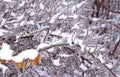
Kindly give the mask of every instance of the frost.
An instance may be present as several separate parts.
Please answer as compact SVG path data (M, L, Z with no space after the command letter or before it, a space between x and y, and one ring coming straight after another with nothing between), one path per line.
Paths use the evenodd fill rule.
M74 11L78 8L82 7L86 2L86 0L83 1L76 5L71 8L72 10L73 11Z
M8 67L0 63L0 68L2 68L3 72L4 75L5 73L8 68Z
M2 29L0 29L0 36L6 35L4 34L8 32L9 31Z
M104 63L106 61L102 58L104 57L100 54L99 53L98 59L102 62L100 63Z
M44 8L44 6L41 2L40 4L40 9L43 10Z
M92 18L93 21L96 22L100 20L99 18Z
M87 67L83 64L80 65L80 66L84 71L87 70Z
M4 0L2 1L8 2L12 2L12 0Z
M64 0L62 2L63 5L69 5L67 4L69 3Z
M68 17L70 18L77 19L78 17L79 16L75 14L70 16Z
M53 59L52 61L54 65L59 66L61 65L60 60L60 58L56 59Z
M48 49L48 52L54 52L55 50L55 48L52 48Z
M2 18L2 23L1 21L0 27L4 25L6 21L6 19Z
M37 50L41 49L45 47L50 46L49 43L41 43L37 46Z
M77 22L71 29L73 30L74 29L79 29L79 26Z
M19 21L20 21L24 18L24 14L23 14L17 17L18 22Z
M73 44L73 40L75 36L74 35L76 34L73 33L68 36L67 44L68 42L71 47Z
M105 65L111 69L113 68L113 64L111 63Z
M25 4L25 2L23 0L19 5L19 7L23 7Z
M63 15L59 16L59 19L64 19L64 20L68 17L66 15L62 14Z
M34 25L35 24L33 20L31 20L26 23L29 25Z
M60 57L70 57L75 55L63 54L59 54Z
M49 22L50 23L54 23L56 19L61 13L58 13L53 16L51 18Z

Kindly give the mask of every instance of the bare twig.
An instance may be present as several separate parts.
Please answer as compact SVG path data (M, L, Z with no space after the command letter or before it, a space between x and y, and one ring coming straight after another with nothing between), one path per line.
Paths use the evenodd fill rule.
M120 43L120 38L119 40L115 45L115 46L113 50L110 54L110 55L114 55L114 54L116 51Z
M45 47L41 49L39 49L39 52L42 51L49 49L53 47L63 46L66 45L70 45L66 43L60 43L58 44L54 44L50 46Z

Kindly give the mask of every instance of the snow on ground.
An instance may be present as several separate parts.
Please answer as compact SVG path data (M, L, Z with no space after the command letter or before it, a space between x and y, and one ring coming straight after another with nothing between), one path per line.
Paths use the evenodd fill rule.
M13 59L12 58L12 54L14 51L10 49L10 45L9 45L6 43L2 43L2 47L0 51L0 59L9 60Z
M60 58L56 59L52 59L53 64L56 66L60 66L61 65L60 60Z

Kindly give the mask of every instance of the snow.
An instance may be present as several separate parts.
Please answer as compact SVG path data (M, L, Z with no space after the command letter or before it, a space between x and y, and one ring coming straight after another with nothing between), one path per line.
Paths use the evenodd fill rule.
M73 44L74 33L70 33L72 34L69 34L69 36L67 40L67 44L68 42L71 47Z
M70 18L77 19L78 17L79 16L75 14L70 16L68 17Z
M79 29L79 26L77 22L71 29L73 30L74 29Z
M66 15L62 14L63 15L59 16L59 19L62 19L64 20L68 17Z
M10 60L12 59L12 56L13 50L10 49L10 45L8 45L8 44L3 42L2 45L2 47L0 51L0 57L1 59Z
M16 62L21 62L25 59L32 59L32 60L36 58L38 55L38 51L34 49L28 49L21 52L21 53L16 56L15 56L11 59Z
M19 55L12 57L12 61L18 62L18 63L23 61L24 60L24 56L19 54Z
M47 43L41 43L37 46L37 50L41 49L48 46L50 45Z
M52 48L48 49L48 52L54 52L55 50L55 48Z
M73 54L74 55L65 54L59 54L60 57L70 57L75 55Z
M78 44L81 48L81 51L85 51L84 50L86 46L83 44L83 40L77 39L76 38L74 42L77 46Z
M19 21L20 21L24 18L24 14L23 14L17 17L18 22Z
M27 25L34 25L34 23L35 25L34 20L31 20L27 22Z
M3 75L5 72L8 68L8 67L0 63L0 69L1 67L3 71Z
M84 71L87 70L87 68L82 62L80 66Z
M51 18L49 22L50 24L51 22L51 24L55 22L56 18L62 13L58 13L53 16Z
M58 37L61 33L61 29L54 31L51 32L51 34L58 35Z
M113 64L111 63L107 63L109 64L104 64L111 69L113 68Z
M77 4L70 9L74 12L77 8L78 8L82 7L86 2L86 0L82 1L81 3Z
M0 27L4 25L6 21L6 19L4 18L2 18L2 23L1 21Z
M9 31L2 29L0 29L0 36L2 36Z
M53 64L57 66L58 66L62 65L60 63L60 58L56 59L52 59Z
M2 1L8 2L12 2L12 0L4 0Z
M62 1L62 5L69 5L67 4L69 3L64 0Z
M45 7L44 6L41 2L40 5L40 9L43 10L44 10Z
M92 18L92 21L96 22L100 20L99 18Z
M103 61L103 57L102 54L99 54L98 58L101 62L102 63L106 62L105 61L104 59Z
M19 7L23 7L25 5L25 1L22 1L19 5Z

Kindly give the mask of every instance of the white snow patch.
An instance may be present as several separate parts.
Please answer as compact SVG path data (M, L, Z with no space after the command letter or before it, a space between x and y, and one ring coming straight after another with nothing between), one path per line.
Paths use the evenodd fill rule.
M71 47L73 44L72 45L73 41L73 37L74 33L70 33L72 34L69 34L69 36L67 40L67 44L68 42Z
M21 52L21 53L16 56L15 56L11 59L16 62L21 62L25 59L32 59L32 60L36 58L38 55L38 51L34 49L28 49Z
M44 6L41 2L40 4L40 9L43 10L44 8Z
M62 4L64 5L68 5L68 1L67 3L65 0L63 0Z
M83 40L77 39L75 39L74 43L77 45L79 45L81 49L81 51L84 51L86 46L83 44Z
M81 3L77 4L70 9L74 12L77 8L83 7L81 6L84 5L86 2L86 0L82 1Z
M61 13L58 13L56 14L52 17L51 18L49 22L50 23L52 24L52 22L53 24L56 19Z
M8 45L8 44L3 42L2 45L0 52L0 57L1 59L10 60L12 59L12 56L13 50L10 49L10 45Z
M23 14L17 17L18 22L19 21L20 21L24 18L24 14Z
M1 67L3 71L3 75L5 73L8 68L8 67L0 63L0 69Z
M2 20L0 26L3 26L5 24L6 20L7 19L2 18Z
M50 32L52 33L50 34L59 35L61 34L61 29L58 30Z
M35 15L35 11L31 11L33 12L30 12L30 16L34 16Z
M31 20L26 23L29 25L34 25L35 24L33 20Z
M60 63L60 58L56 59L53 59L52 61L54 65L58 66L62 65Z
M37 46L37 50L41 49L48 46L50 45L47 43L41 43Z
M24 26L26 23L26 21L22 21L20 24L20 26Z
M82 63L80 66L84 71L87 70L87 67Z
M114 64L110 63L108 64L104 64L111 69L112 69L113 65Z
M12 2L12 0L4 0L2 1L8 2Z
M0 36L2 36L9 31L2 29L0 29Z
M105 27L106 25L107 24L102 24L101 27Z
M75 55L73 54L74 55L65 54L59 54L60 57L70 57Z
M25 1L22 1L19 5L19 7L23 7L25 5Z
M105 61L104 59L103 61L103 57L102 54L99 54L98 58L101 62L102 63L106 62Z
M54 52L55 50L55 48L52 48L48 49L48 52Z
M99 18L92 18L92 21L96 22L100 20Z
M79 29L79 26L77 22L71 29L73 30L74 29Z
M59 16L59 19L62 19L64 20L68 17L66 15L62 14L63 15Z
M78 17L79 16L75 14L68 17L71 17L69 18L77 19Z

